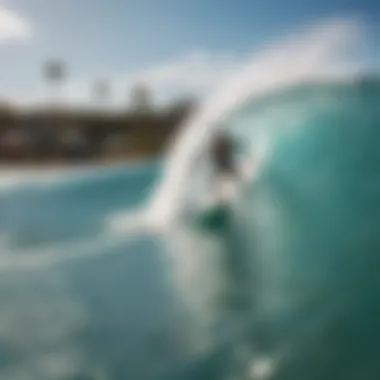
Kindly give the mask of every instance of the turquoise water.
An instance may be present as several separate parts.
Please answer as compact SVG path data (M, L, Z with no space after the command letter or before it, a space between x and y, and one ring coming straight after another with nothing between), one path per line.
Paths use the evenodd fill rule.
M112 220L121 212L131 214L143 206L161 173L161 165L157 163L102 169L54 178L35 179L2 187L0 191L0 301L0 379L116 379L274 379L279 380L378 379L380 375L378 356L380 351L380 279L378 275L380 261L380 86L373 84L333 84L297 87L252 102L231 117L230 122L237 134L258 147L264 135L268 150L259 178L242 198L229 223L216 230L203 230L182 219L174 229L162 236L152 232L121 233L113 228Z

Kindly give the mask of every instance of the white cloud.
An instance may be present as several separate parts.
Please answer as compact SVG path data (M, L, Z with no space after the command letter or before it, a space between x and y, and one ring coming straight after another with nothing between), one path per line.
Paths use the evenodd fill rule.
M27 21L12 11L0 5L0 43L9 42L7 41L24 40L31 38L32 32L31 27Z

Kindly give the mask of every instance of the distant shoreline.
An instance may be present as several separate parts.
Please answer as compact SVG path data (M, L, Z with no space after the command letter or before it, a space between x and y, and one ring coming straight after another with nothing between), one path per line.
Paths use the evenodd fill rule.
M31 172L36 173L40 173L76 171L82 171L96 169L100 169L135 166L148 164L157 161L157 157L133 157L135 158L124 159L98 160L83 162L62 162L38 163L34 162L24 163L0 163L0 174L23 172L24 173Z

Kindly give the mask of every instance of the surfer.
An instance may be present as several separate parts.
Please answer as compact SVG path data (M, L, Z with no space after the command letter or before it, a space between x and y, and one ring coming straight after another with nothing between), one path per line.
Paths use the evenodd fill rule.
M227 133L222 131L217 134L211 142L210 151L210 157L215 177L214 181L215 189L215 194L219 200L218 202L228 202L232 195L236 186L240 179L240 175L236 158L236 143Z

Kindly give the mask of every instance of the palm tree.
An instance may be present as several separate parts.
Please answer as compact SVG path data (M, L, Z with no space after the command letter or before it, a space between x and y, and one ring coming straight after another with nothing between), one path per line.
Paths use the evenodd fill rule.
M43 76L46 81L50 86L51 96L51 100L54 102L58 102L60 99L60 87L66 75L66 66L64 61L57 59L52 59L45 62L43 69Z

